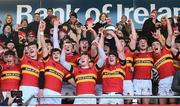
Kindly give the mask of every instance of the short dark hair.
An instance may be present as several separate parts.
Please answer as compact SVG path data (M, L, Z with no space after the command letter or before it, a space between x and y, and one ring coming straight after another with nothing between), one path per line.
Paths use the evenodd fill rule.
M86 55L90 58L92 57L86 52L84 52L80 54L82 55L80 56L85 55Z
M106 46L110 47L110 43L108 41L104 41L104 46Z
M5 28L8 26L11 28L11 33L13 30L12 25L8 24L6 24L2 27L4 28L2 29L4 33Z
M61 53L61 52L60 48L54 48L52 49L51 50L51 56L54 52L58 52L57 51Z
M28 20L26 19L22 19L21 21L21 25L24 21L28 24Z
M39 11L38 13L34 13L34 17L36 15L40 15Z
M15 52L11 50L7 50L4 54L5 55L10 55L15 56Z
M84 38L80 38L79 43L82 41L88 41L89 43L88 39L83 37Z
M53 8L47 8L47 10L52 10L53 12Z
M78 18L77 13L73 11L70 12L70 17L73 16L76 18Z
M47 39L46 38L45 43L50 43L51 46L53 46L53 44L51 40Z
M38 47L38 43L35 41L31 42L29 42L28 45L28 47L32 45L36 45L37 49Z
M115 55L113 56L118 57L118 54L116 50L111 50L109 53L109 55Z
M161 45L162 45L160 41L157 39L153 39L152 44L155 42L159 42L160 44Z
M103 14L104 15L107 17L109 16L107 14L103 12L103 13L100 14L99 19L100 20Z
M147 37L143 36L142 36L138 38L138 42L139 41L143 39L147 41L148 43L148 41Z
M6 47L9 43L13 43L14 45L14 41L12 40L7 40L9 41L5 42L5 45Z

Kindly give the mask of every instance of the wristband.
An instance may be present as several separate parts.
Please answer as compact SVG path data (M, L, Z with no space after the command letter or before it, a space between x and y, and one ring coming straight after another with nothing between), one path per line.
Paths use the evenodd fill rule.
M38 32L40 33L38 34L43 36L44 34L44 32Z

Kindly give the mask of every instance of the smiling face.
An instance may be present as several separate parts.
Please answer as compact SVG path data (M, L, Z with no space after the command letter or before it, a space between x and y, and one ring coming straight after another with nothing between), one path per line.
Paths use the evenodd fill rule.
M28 53L31 58L36 58L37 56L38 48L34 43L33 45L29 45L28 48Z
M39 22L41 19L39 14L35 14L34 17L34 21L35 21Z
M9 14L6 18L6 23L11 24L13 20L13 17L10 15Z
M53 48L51 44L51 43L48 42L46 43L45 44L47 48L48 53L50 53L52 48Z
M110 47L108 45L104 45L104 51L106 55L108 55L110 51Z
M14 61L15 59L13 55L5 55L4 57L4 61L8 64L14 64Z
M90 59L88 55L84 54L82 55L81 56L79 62L81 67L84 67L89 66Z
M64 47L66 55L67 54L72 54L73 50L73 48L72 43L66 43L65 47Z
M112 66L116 64L117 60L116 56L112 54L111 53L108 57L108 61L111 66L112 64Z
M157 54L161 52L161 44L157 41L156 41L152 43L152 48L153 52Z
M138 47L139 45L139 50L142 50L143 51L147 49L148 47L147 40L145 39L140 39L139 42Z
M15 44L11 42L7 44L7 48L11 50L13 49L15 45L13 45Z
M157 17L157 12L158 11L154 10L150 13L152 14L150 15L152 19L156 19Z
M107 15L103 13L102 14L100 17L100 19L102 22L106 21Z
M60 60L60 52L59 51L56 51L52 52L52 57L55 62L59 62Z
M36 37L33 35L28 35L27 39L30 43L31 42L35 41Z
M84 40L82 41L80 41L80 50L83 52L87 52L89 47L89 45L88 41Z
M10 26L11 25L7 25L4 30L5 33L11 33L12 31L12 30Z
M25 28L28 26L28 22L24 20L23 20L21 24L22 27Z

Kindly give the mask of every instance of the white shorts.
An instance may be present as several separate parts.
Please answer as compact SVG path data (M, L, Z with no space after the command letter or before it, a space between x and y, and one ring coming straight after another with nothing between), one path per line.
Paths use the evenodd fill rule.
M134 95L152 95L152 84L151 80L146 80L134 79L133 81L134 91Z
M162 78L159 82L158 93L160 96L170 96L174 95L174 93L171 88L172 83L173 79L173 76L168 76L170 77L167 77L163 79Z
M96 104L96 98L75 98L74 103L75 104ZM82 95L77 95L80 96L96 96L93 94L80 94Z
M99 104L124 104L124 102L123 98L100 98ZM116 97L120 96L119 97L123 95L121 94L115 94L115 92L111 92L111 93L101 95L104 96L118 96Z
M96 84L96 94L97 96L101 96L102 94L102 84Z
M133 84L132 80L124 80L123 83L123 95L126 96L133 96L134 95L134 91Z
M9 97L10 97L11 93L10 91L2 91L2 94L4 98L5 99Z
M23 103L26 103L32 96L36 96L38 94L39 90L39 88L38 87L30 86L20 86L20 89L18 90L21 90L23 94L22 99L23 99ZM32 98L29 102L28 105L34 105L38 104L37 99L36 98Z
M40 102L41 101L40 103L43 104L61 104L61 98L41 98ZM55 91L48 89L45 88L43 91L43 96L61 96L61 94Z

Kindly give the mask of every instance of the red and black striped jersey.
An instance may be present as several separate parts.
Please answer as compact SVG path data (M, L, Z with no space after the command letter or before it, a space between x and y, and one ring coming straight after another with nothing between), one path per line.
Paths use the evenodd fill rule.
M50 89L59 93L61 93L63 79L66 78L71 78L71 74L59 63L54 61L51 57L48 57L45 61L44 59L45 67L45 86L44 88Z
M102 85L103 93L115 92L122 93L123 91L123 81L125 77L125 66L123 66L118 63L117 64L113 66L109 65L109 64L105 66L103 71L102 72Z
M16 64L11 65L1 64L1 72L2 70L1 75L1 91L5 91L18 90L19 88L21 76L21 72L20 65L16 65Z
M134 79L147 79L147 80L151 79L151 72L153 65L154 60L153 59L153 54L150 52L146 52L144 53L135 53L134 56Z
M38 87L39 85L39 74L41 71L44 72L44 63L37 60L34 60L29 57L30 56L25 55L21 58L20 62L21 61L22 78L21 85L24 86L31 86Z
M93 68L87 68L73 67L72 65L72 68L70 72L72 72L73 75L74 73L76 84L76 91L77 95L82 94L94 94L96 93L95 86L96 88L96 83L97 75L98 67L96 66L91 67Z
M159 54L154 54L154 58L155 62L154 64L158 71L159 77L161 79L166 78L164 77L172 76L175 71L173 64L173 59L170 49L166 48L168 47L163 47L163 48Z

